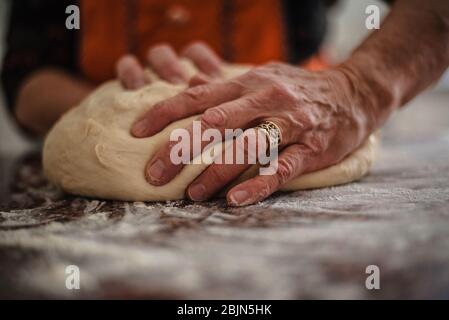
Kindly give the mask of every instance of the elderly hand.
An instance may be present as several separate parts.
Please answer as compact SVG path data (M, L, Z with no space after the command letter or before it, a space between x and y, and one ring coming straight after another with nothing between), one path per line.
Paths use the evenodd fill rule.
M360 83L353 72L343 66L319 72L311 72L286 64L272 63L251 70L245 74L229 81L210 83L189 88L176 96L159 103L137 120L132 129L132 134L136 137L146 137L154 135L172 122L190 116L203 113L201 117L201 129L214 128L224 133L224 129L251 128L267 120L274 122L280 128L282 135L277 172L272 175L260 175L235 186L227 193L228 204L237 206L253 204L266 198L289 180L299 175L327 167L338 162L358 147L377 126L375 110L371 104L368 86ZM251 164L219 164L213 163L189 186L186 192L189 198L196 201L209 199L244 172ZM173 164L170 158L170 151L175 144L168 142L150 159L146 168L146 178L152 185L164 185L172 179L182 170L184 164ZM358 87L363 88L364 94L359 93ZM196 156L192 149L190 157ZM191 134L194 128L188 128Z
M152 70L157 73L160 78L174 84L188 83L195 85L207 82L211 79L217 78L221 76L221 69L222 61L209 46L201 42L194 42L184 48L179 56L172 47L166 44L156 45L149 49L147 57L148 63ZM116 70L118 78L126 89L137 89L149 83L149 79L145 75L144 68L134 55L125 55L117 61ZM187 74L180 62L180 57L190 59L201 73L192 79L189 79Z

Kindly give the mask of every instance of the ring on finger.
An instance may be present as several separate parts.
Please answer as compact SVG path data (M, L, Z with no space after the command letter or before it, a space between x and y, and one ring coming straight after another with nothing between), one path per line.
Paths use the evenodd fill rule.
M282 140L282 133L280 128L277 124L272 121L265 121L256 126L256 129L262 132L266 137L269 144L269 149L273 149L278 147L281 144Z

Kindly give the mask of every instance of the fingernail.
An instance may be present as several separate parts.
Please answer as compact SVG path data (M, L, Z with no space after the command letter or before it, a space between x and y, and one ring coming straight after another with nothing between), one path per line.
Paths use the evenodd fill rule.
M141 120L140 120L136 123L134 125L132 129L132 132L134 136L139 137L144 136L148 129L148 124L146 120L147 119L143 119Z
M205 200L206 194L206 189L204 185L199 183L191 186L188 190L188 195L191 200L196 201L200 201Z
M243 190L233 192L230 196L230 201L231 205L238 206L240 206L245 205L250 203L250 195L247 191Z
M153 163L150 167L148 171L148 177L150 180L150 182L156 183L161 182L163 176L166 169L166 167L164 163L161 159L159 159Z

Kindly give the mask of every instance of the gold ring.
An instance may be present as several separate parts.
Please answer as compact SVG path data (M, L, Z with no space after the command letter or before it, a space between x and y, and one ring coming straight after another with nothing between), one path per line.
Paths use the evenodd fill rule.
M269 148L272 149L278 147L281 143L282 139L282 135L280 127L275 123L271 121L264 121L255 128L263 132L266 136L269 143Z

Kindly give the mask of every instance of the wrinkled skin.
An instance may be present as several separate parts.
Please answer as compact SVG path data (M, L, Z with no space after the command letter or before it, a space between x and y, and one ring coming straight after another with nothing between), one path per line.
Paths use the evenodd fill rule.
M297 67L281 63L271 63L253 69L239 77L226 81L192 81L198 84L172 98L159 103L137 121L132 130L133 135L137 137L146 137L154 135L172 122L195 114L204 113L201 118L202 129L213 128L220 130L224 135L224 129L251 128L266 120L272 121L280 127L282 134L281 151L278 160L278 168L274 175L258 176L232 188L227 195L228 202L233 205L245 205L257 202L267 197L292 178L304 173L327 167L338 162L362 143L367 137L375 125L368 114L358 105L353 105L359 98L352 96L350 79L343 70L333 69L321 72L310 72ZM188 197L196 201L209 199L235 179L251 165L247 164L217 164L213 163L187 189ZM170 159L170 151L174 144L168 141L150 160L146 169L146 178L152 185L164 185L174 178L182 169L183 165L173 164ZM204 44L196 43L185 51L203 73L210 78L219 76L222 62ZM150 65L156 70L165 69L156 63L172 66L161 76L166 80L175 83L190 80L182 76L182 69L172 48L164 46L159 46L150 50L150 58L163 49L165 61L150 59ZM125 76L129 57L127 57L118 64L119 76L123 84L129 88L135 88L135 78L129 79ZM135 59L134 64L135 74L143 73L141 68ZM158 119L157 123L150 119ZM141 85L148 81L142 80ZM206 66L200 65L206 62Z
M130 132L137 138L152 136L172 122L192 115L201 114L202 128L230 129L235 128L251 129L266 120L274 121L282 131L281 151L278 160L278 169L274 175L258 176L235 186L226 193L229 205L248 205L262 200L277 190L282 184L299 175L335 164L358 147L375 129L381 127L393 111L406 103L439 78L449 64L449 2L437 0L396 0L389 14L383 22L380 29L375 31L340 65L321 72L310 72L291 65L275 63L259 66L236 78L226 81L220 78L220 71L223 63L217 55L203 43L195 43L183 50L181 56L191 59L201 73L189 80L183 72L177 53L167 45L159 45L149 50L148 62L161 78L173 83L187 83L189 88L176 96L161 102L137 120ZM193 200L207 200L233 180L249 166L244 164L212 164L187 188L186 195ZM168 142L149 161L145 171L148 182L154 185L163 185L175 177L182 169L182 165L173 165L170 160L170 148L175 144ZM117 67L118 77L127 89L137 89L149 81L144 77L143 68L134 57L127 56L120 60ZM234 142L238 148L239 138Z
M180 57L189 59L195 63L200 72L193 80L192 85L203 83L220 77L222 61L208 46L201 42L195 42L185 48L179 56L169 44L163 44L157 45L149 49L147 56L147 62L156 73L164 80L174 84L188 83L193 79L189 79L186 72L181 65ZM143 67L134 55L124 55L117 63L116 70L118 78L126 89L137 89L149 83L149 79L145 75Z

